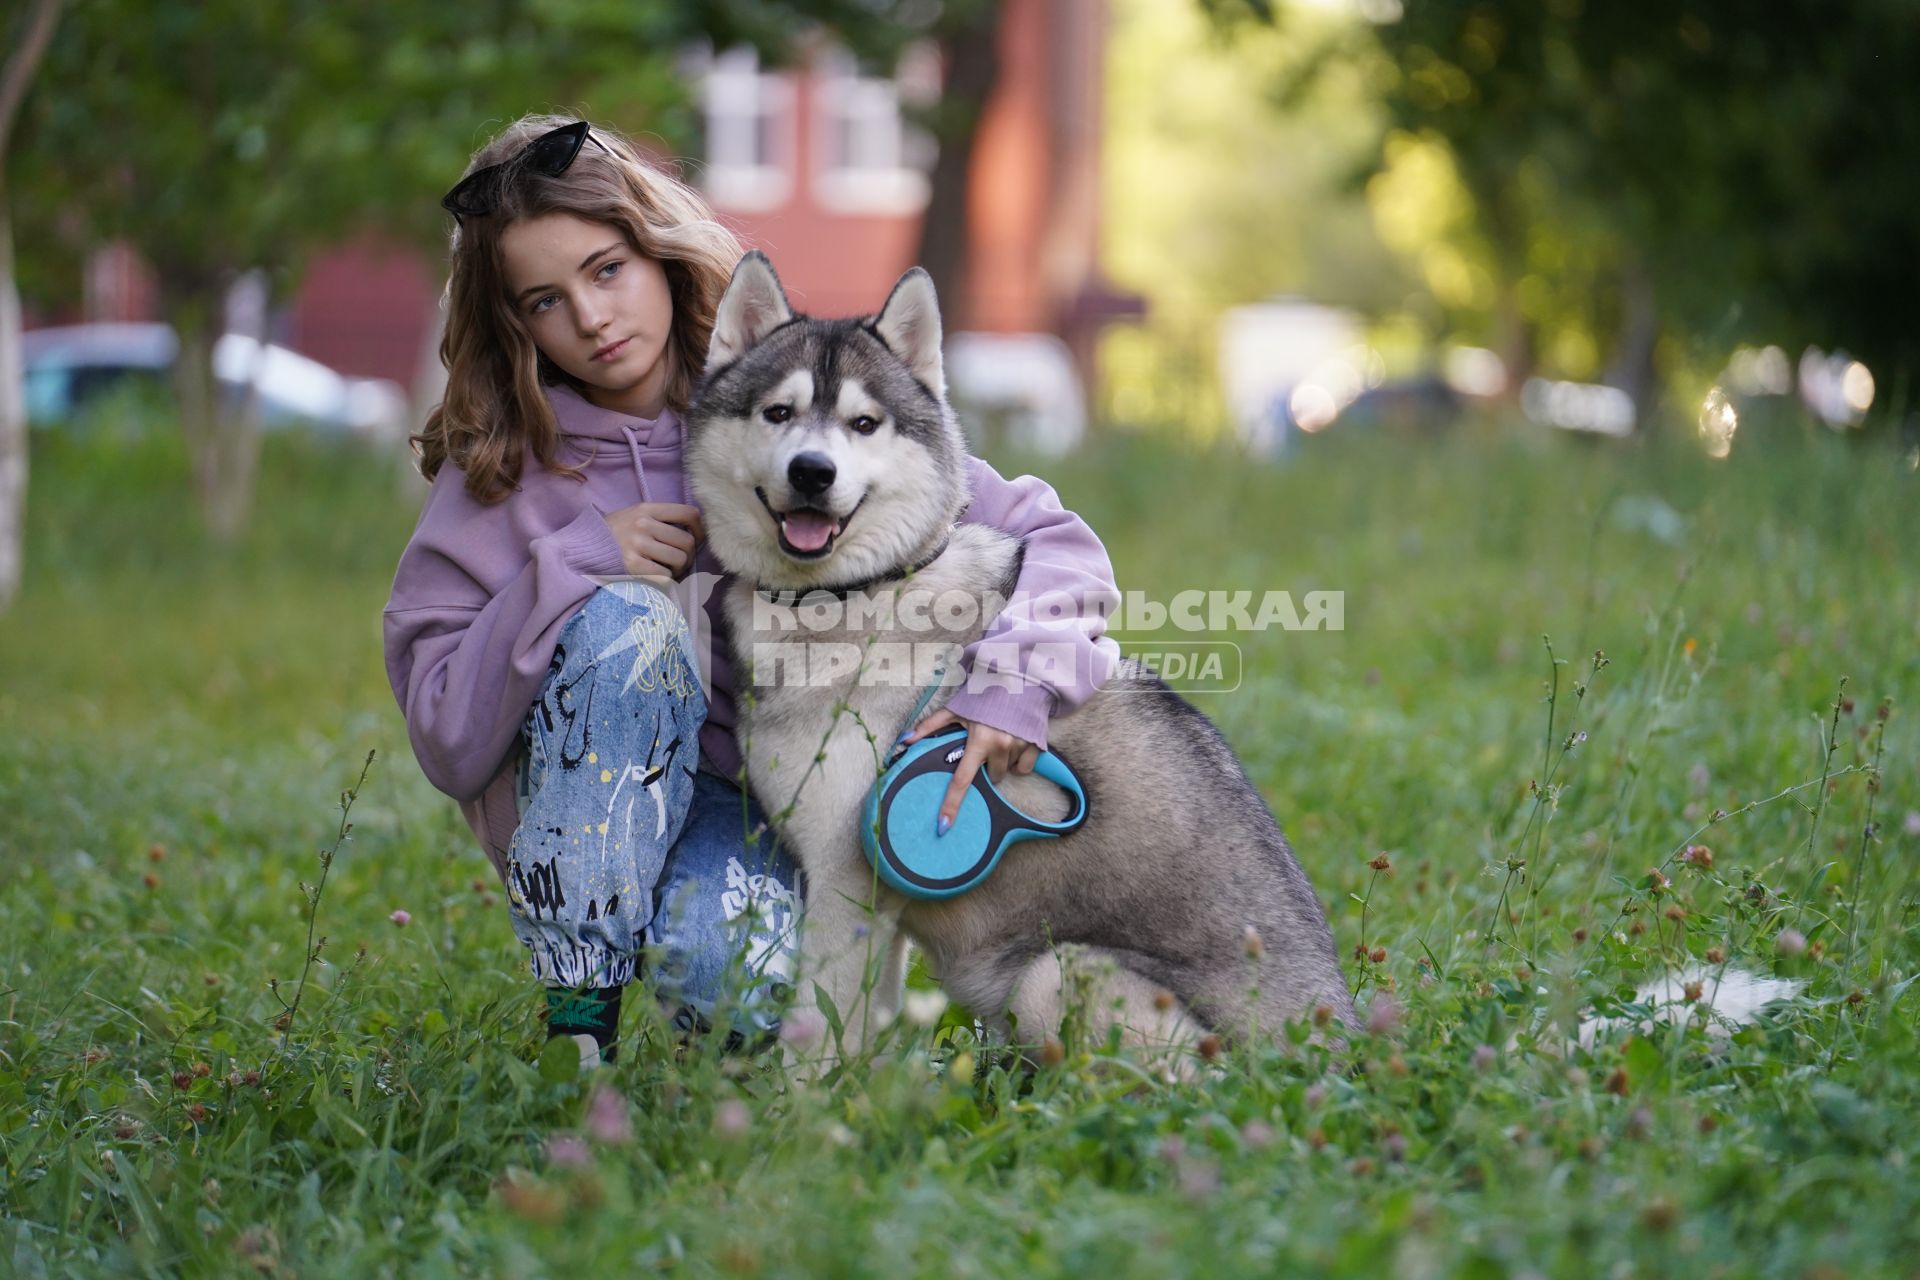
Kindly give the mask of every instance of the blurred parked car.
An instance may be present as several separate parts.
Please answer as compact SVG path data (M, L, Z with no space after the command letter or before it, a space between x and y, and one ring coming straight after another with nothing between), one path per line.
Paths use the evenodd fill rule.
M1388 380L1363 392L1341 412L1341 421L1350 425L1364 425L1406 432L1427 432L1444 430L1454 426L1468 409L1467 400L1442 377L1428 374Z
M1383 432L1408 436L1424 436L1452 429L1467 410L1468 400L1435 374L1421 374L1398 379L1384 379L1362 390L1356 375L1342 384L1330 378L1299 383L1269 403L1266 420L1242 434L1255 456L1283 460L1315 438L1344 437L1357 432Z
M348 377L289 349L234 333L219 338L213 352L214 372L224 394L237 398L250 383L257 392L264 427L302 426L380 440L396 440L404 435L409 406L404 391L393 381ZM74 325L31 330L23 335L26 408L29 422L39 427L78 417L103 397L142 389L164 394L179 345L172 328L160 322Z

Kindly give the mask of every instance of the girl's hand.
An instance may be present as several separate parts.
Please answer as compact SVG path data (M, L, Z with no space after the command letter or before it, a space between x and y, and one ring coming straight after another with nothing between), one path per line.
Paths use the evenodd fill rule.
M901 739L901 743L911 743L953 724L965 725L967 732L966 747L940 809L937 830L942 835L955 819L963 799L982 762L988 765L990 778L997 782L1004 778L1009 768L1021 774L1031 774L1039 752L1036 745L1005 731L962 718L943 708L926 717Z
M621 551L627 572L633 576L679 578L691 564L698 546L704 541L704 528L699 508L690 505L667 503L640 503L611 512L604 517Z

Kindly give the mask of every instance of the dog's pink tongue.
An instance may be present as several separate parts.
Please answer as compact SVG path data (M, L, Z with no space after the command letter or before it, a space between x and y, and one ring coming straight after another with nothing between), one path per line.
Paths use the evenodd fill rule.
M788 542L797 549L803 551L815 551L825 546L834 532L837 522L825 514L811 511L798 510L789 513L784 517L783 532Z

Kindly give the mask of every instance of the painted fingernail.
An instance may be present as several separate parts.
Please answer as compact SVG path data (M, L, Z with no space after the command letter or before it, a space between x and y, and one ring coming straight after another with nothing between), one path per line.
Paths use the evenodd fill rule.
M953 824L952 819L944 814L940 815L936 824L936 836L943 837L951 828Z

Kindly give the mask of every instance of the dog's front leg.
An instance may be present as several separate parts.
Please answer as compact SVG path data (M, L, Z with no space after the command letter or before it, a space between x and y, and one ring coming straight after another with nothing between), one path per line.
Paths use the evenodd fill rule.
M831 1044L829 1031L816 1046L790 1046L790 1058L815 1075L831 1066L840 1052L853 1057L865 1053L881 1029L898 1015L904 976L903 947L894 910L873 905L874 885L870 870L861 864L837 860L822 875L808 871L808 893L799 937L797 1007L820 1009L830 1004L844 1031L840 1045Z

